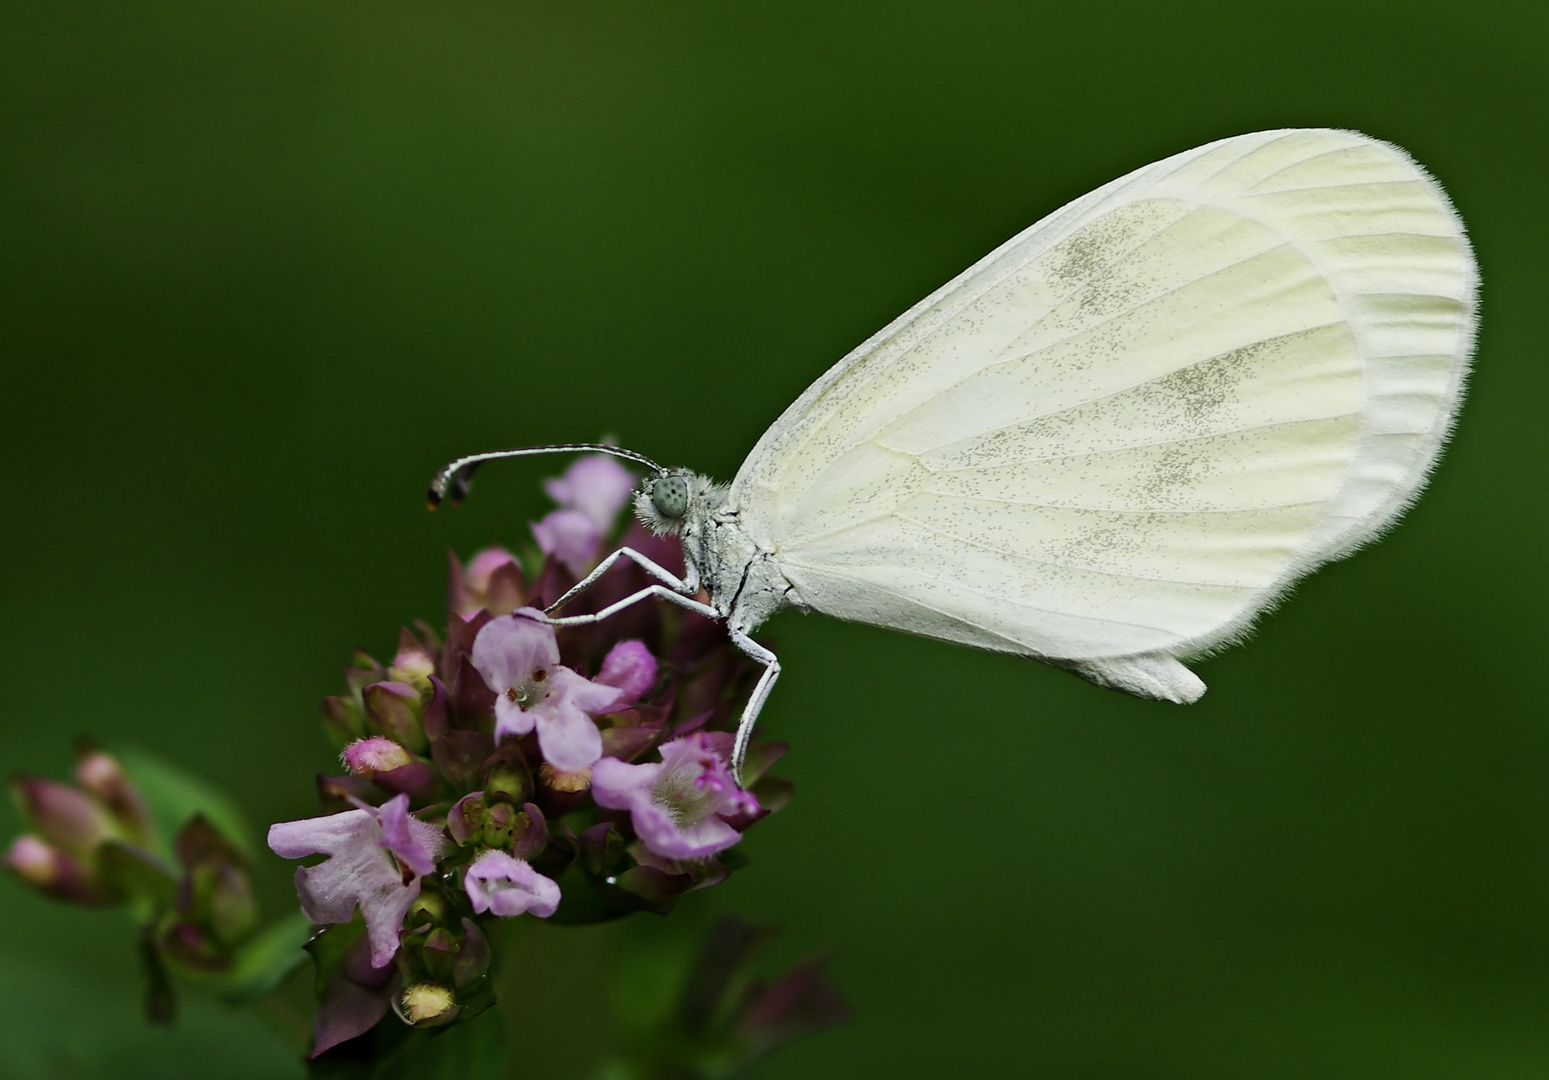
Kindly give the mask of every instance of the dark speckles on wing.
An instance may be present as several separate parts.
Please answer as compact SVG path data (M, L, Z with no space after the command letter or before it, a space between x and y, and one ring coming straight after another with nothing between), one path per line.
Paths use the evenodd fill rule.
M1076 296L1079 310L1086 317L1112 314L1134 305L1147 291L1146 283L1126 274L1125 256L1154 231L1159 214L1157 206L1149 204L1139 204L1100 219L1053 249L1044 276L1056 289Z

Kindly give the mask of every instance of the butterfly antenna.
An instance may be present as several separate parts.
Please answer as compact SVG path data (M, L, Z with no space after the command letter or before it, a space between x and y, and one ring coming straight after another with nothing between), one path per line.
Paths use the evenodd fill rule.
M427 501L429 509L434 510L447 498L454 505L461 503L468 493L475 471L485 462L502 459L541 455L586 452L606 454L639 464L659 474L667 472L663 467L640 453L613 446L589 443L536 446L489 452L463 457L444 466L433 479L428 490Z

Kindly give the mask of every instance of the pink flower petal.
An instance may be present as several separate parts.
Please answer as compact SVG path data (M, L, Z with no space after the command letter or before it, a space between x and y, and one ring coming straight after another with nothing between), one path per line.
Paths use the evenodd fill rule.
M579 577L596 558L601 544L601 530L589 516L578 510L561 509L552 512L531 527L535 539L545 554L552 556L575 575Z
M578 772L590 767L603 756L601 735L592 719L584 712L562 698L554 698L533 712L538 718L537 728L539 745L545 759L555 768L565 772Z
M502 695L496 701L495 711L496 719L494 735L497 742L508 736L521 737L531 732L535 723L535 718L532 713L522 708Z
M357 906L366 922L373 966L380 967L390 962L397 950L404 916L420 891L420 876L404 880L403 867L418 875L431 872L446 842L441 830L407 814L408 796L400 794L379 809L367 807L330 816L272 825L268 837L270 847L283 857L292 858L321 853L330 856L323 864L297 869L296 885L303 912L316 923L335 924L350 921Z
M446 842L441 829L408 815L408 794L399 794L379 807L382 846L396 856L407 867L422 876L432 872L437 858L445 848Z
M611 809L628 810L639 800L649 800L650 793L663 767L660 763L628 764L615 758L602 758L592 766L592 794L598 805Z
M316 854L336 855L359 839L370 828L371 816L368 810L358 809L337 814L271 825L267 836L268 847L283 858L294 859Z
M757 810L757 799L737 786L726 769L724 755L729 748L729 739L716 738L724 733L700 733L671 741L660 748L661 764L633 765L608 757L593 766L592 789L595 802L607 809L628 809L636 833L651 851L675 859L708 857L739 841L741 834L724 819Z
M559 664L559 652L553 628L541 621L541 613L532 608L523 608L509 615L491 619L479 632L475 639L471 655L473 665L493 692L500 695L530 676L534 670Z
M525 861L496 850L488 850L472 862L465 873L464 886L475 913L489 912L502 917L510 917L526 913L545 918L553 914L560 902L560 889L552 880L538 873Z
M557 666L550 674L551 701L558 699L591 715L599 715L622 703L624 698L623 691L615 686L596 683L563 666Z
M736 844L742 836L718 817L713 816L692 825L681 826L659 806L654 803L633 811L632 821L641 840L652 850L674 859L697 858L714 854Z

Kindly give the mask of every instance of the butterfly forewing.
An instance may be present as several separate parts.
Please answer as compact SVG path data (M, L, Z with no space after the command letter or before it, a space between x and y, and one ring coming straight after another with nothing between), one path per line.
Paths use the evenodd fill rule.
M1438 188L1400 151L1351 132L1291 130L1231 138L1143 168L1050 215L938 291L832 368L774 423L739 472L730 495L747 531L815 610L988 648L1074 660L1203 649L1240 631L1292 579L1377 533L1415 494L1448 428L1471 346L1475 273L1461 226Z

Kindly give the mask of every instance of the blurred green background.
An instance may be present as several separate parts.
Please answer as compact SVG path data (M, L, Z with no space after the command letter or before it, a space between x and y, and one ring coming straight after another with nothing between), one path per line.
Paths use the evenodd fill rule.
M1008 1075L1068 1079L1542 1077L1549 1073L1549 715L1543 687L1549 215L1549 38L1542 3L1481 2L886 3L89 3L9 3L0 40L1 661L4 768L64 775L74 735L143 746L231 788L258 824L313 812L312 773L330 766L315 708L355 646L387 654L402 622L441 616L445 550L524 540L556 461L491 467L462 511L427 516L421 491L436 466L465 451L612 435L647 454L729 479L766 424L831 361L993 246L1076 195L1146 162L1234 132L1293 125L1354 127L1405 146L1447 186L1469 226L1486 281L1478 368L1454 442L1425 497L1391 538L1306 582L1249 643L1203 665L1212 693L1188 710L1133 701L1044 667L825 620L784 615L767 628L787 667L763 730L790 741L797 800L744 845L754 864L708 898L712 907L782 924L784 957L830 948L855 1021L767 1060L761 1077ZM139 1029L131 935L121 916L60 909L0 881L0 1076L299 1076L292 1055L251 1020L198 1005L175 1034ZM542 938L526 992L554 1003L514 1009L513 1076L579 1076L590 1052L605 928ZM265 864L270 911L292 902L285 865Z

